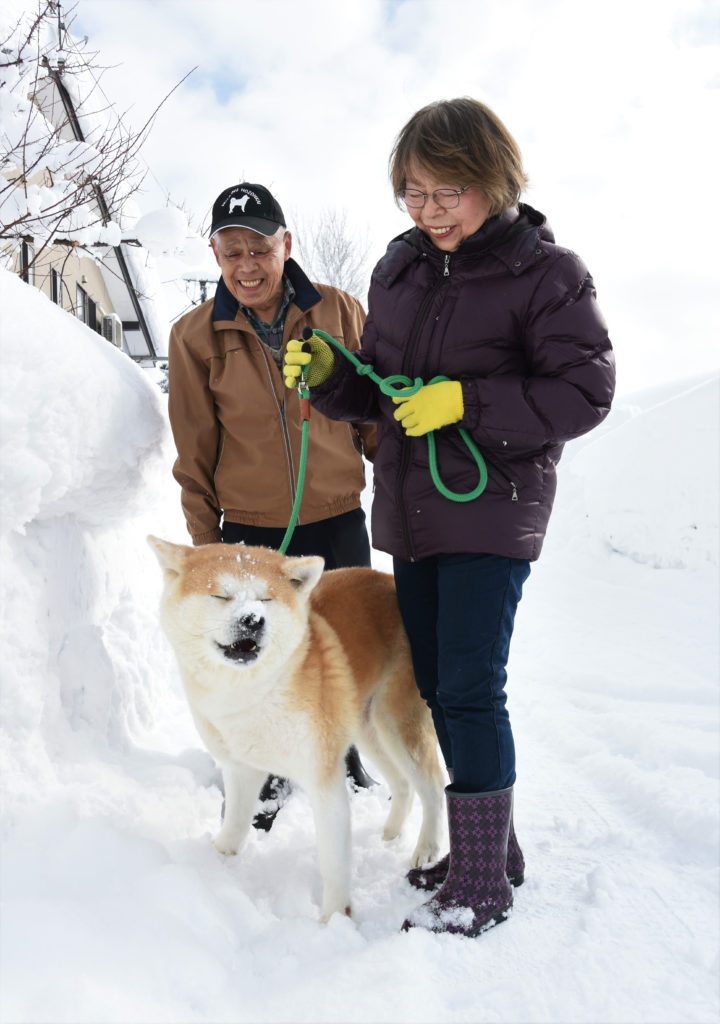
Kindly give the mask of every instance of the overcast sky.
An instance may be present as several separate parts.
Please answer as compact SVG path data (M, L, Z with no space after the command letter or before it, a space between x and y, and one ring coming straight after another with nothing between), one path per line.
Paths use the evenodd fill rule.
M579 252L591 269L617 350L621 389L630 390L718 365L718 224L714 196L720 153L720 8L716 0L541 0L357 0L352 4L329 0L80 0L75 12L74 35L90 37L87 49L99 51L99 64L114 66L102 77L103 90L131 125L138 129L169 90L194 67L198 68L164 105L143 154L159 186L194 217L194 227L206 226L213 199L227 186L243 179L271 186L290 220L315 218L324 206L344 210L354 231L368 239L373 263L390 239L411 223L394 205L387 175L388 154L395 136L413 111L433 100L469 94L493 107L519 142L531 183L524 200L547 215L559 243ZM145 212L162 203L160 188L141 199Z

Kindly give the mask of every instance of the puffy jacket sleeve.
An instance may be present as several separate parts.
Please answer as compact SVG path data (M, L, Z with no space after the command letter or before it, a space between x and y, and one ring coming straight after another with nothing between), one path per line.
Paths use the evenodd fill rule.
M465 412L461 425L467 428L480 444L502 445L508 450L536 450L581 436L599 424L609 413L615 385L615 361L605 322L597 304L593 281L583 262L574 253L566 252L548 268L536 287L521 327L528 371L521 375L511 374L461 380Z
M349 295L349 308L343 316L345 345L348 350L357 353L361 346L361 340L366 322L366 315L361 303ZM356 432L361 450L365 458L372 462L377 451L377 429L373 418L346 416L331 416L330 418L342 420L349 419ZM350 362L340 356L339 358L350 367Z
M337 355L335 370L324 384L311 390L311 403L330 419L352 422L355 426L376 424L380 416L377 387L368 377L358 375L352 363L341 355ZM371 363L374 348L375 332L371 314L367 315L362 332L362 350L356 353L361 362ZM373 446L367 457L372 460L376 450L375 426L364 426ZM360 343L354 347L347 345L349 350L356 351Z
M213 484L220 434L213 397L209 387L209 365L187 338L183 336L182 323L173 326L169 343L169 387L168 402L169 416L178 456L173 469L173 474L181 489L181 502L189 533L195 546L221 540L220 518L221 514Z

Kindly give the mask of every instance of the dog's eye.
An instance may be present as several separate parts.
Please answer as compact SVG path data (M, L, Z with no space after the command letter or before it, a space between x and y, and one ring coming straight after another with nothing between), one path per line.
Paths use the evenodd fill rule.
M218 594L212 594L210 596L216 599L222 600L224 601L228 601L232 600L232 597L230 596Z
M272 601L273 600L270 596L266 598L259 598L258 600L262 603L268 603Z

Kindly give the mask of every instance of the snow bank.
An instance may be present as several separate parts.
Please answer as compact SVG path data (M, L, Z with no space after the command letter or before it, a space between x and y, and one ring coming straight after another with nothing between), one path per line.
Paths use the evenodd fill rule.
M121 524L153 500L148 488L155 475L158 457L161 453L165 425L157 396L140 370L114 346L51 303L38 289L28 287L17 276L0 271L0 306L2 313L3 406L0 410L0 442L3 446L0 485L0 532L23 531L28 524L70 514L78 523L101 528Z
M583 501L591 530L601 537L609 548L637 561L661 568L697 568L718 564L720 489L720 436L720 375L699 382L676 386L674 393L643 408L619 402L603 434L593 441L593 435L575 456L569 446L571 476L583 481Z
M10 786L6 808L22 802L40 778L58 780L58 767L65 758L75 759L75 742L99 749L123 744L142 722L147 723L152 686L144 676L145 660L128 639L144 614L151 621L152 610L138 610L134 602L137 537L131 542L134 518L157 501L164 483L159 471L167 461L168 432L159 392L126 356L15 276L0 269L2 385L0 411L0 551L4 568L2 576L3 779Z

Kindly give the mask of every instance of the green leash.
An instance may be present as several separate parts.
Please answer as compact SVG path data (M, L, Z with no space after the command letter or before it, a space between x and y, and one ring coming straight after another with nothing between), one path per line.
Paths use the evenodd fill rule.
M457 427L458 432L477 466L479 477L477 485L470 492L462 493L452 491L443 482L439 473L434 430L427 434L429 468L435 488L447 499L459 503L472 501L479 497L486 488L488 475L484 458L465 428ZM304 328L303 339L308 340L315 334L350 361L360 376L368 376L379 388L384 395L394 398L400 390L411 389L408 397L417 393L424 385L421 377L413 381L405 375L393 375L383 378L376 374L372 365L363 363L351 352L346 349L330 335L318 329ZM290 521L279 551L284 554L290 542L299 514L306 470L309 426L309 393L303 373L298 389L301 404L302 426L301 452L296 494ZM451 379L441 375L429 380L430 385Z
M303 491L306 472L309 431L310 409L309 397L310 391L306 384L303 371L298 388L298 394L300 401L302 426L301 439L301 449L295 498L289 523L279 549L280 554L285 554L290 543L298 520Z
M458 431L478 467L479 479L477 485L472 491L465 493L452 492L443 482L439 473L434 430L426 435L428 446L429 466L434 485L443 496L452 501L459 502L466 502L474 500L482 494L487 484L487 468L482 455L473 440L465 429L458 427ZM411 389L407 397L416 394L424 385L420 377L414 381L403 375L393 375L383 378L376 374L372 365L365 364L328 334L318 329L311 331L307 328L303 335L306 341L313 333L332 346L353 364L357 373L361 376L368 376L379 388L384 395L394 398L401 389ZM446 376L435 376L428 384L433 384L449 380Z

